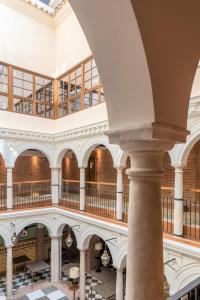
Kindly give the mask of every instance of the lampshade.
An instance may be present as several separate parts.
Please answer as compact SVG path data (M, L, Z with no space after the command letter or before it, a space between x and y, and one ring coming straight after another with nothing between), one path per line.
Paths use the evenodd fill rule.
M11 238L11 240L13 244L14 245L15 245L18 239L16 232L14 232Z
M110 256L109 256L107 251L106 248L101 256L101 261L104 267L106 267L108 264L110 260Z
M67 247L70 248L72 246L73 242L73 240L70 233L69 233L65 241Z
M80 271L79 267L71 267L69 271L69 278L72 279L78 279L80 276Z
M100 242L96 243L95 244L95 250L99 251L102 250L102 243Z

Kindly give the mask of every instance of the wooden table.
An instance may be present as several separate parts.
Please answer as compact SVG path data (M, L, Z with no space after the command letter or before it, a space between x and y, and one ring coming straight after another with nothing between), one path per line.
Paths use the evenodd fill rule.
M24 266L24 272L25 274L25 269L27 261L28 262L30 262L30 258L25 255L21 255L23 256L18 256L13 258L14 273L16 273L16 269L17 265L23 264Z
M31 275L32 287L33 285L33 278L35 273L38 273L43 271L49 268L49 265L43 261L37 261L39 262L26 263L26 267L28 271L30 271Z

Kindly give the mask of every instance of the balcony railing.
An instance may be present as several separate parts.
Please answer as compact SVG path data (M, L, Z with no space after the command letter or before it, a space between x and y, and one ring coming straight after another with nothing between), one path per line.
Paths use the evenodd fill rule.
M44 206L51 205L52 201L51 200L51 183L48 179L47 181L40 181L24 182L20 182L14 183L13 188L13 208L26 208L39 207Z
M162 215L163 231L165 232L172 233L173 231L173 226L174 208L174 198L170 195L165 194L167 193L163 193L162 196L161 201L162 199Z
M6 189L6 185L2 184L0 184L0 211L5 210L6 208L7 196Z
M200 239L200 193L190 192L186 192L184 195L184 236L190 238L196 239Z
M199 277L193 281L179 291L175 294L167 299L168 300L200 300L200 277Z
M127 223L128 221L128 212L129 196L129 190L126 188L128 187L124 188L122 196L123 198L123 210L122 221Z
M86 212L90 213L107 218L115 219L116 213L116 191L109 187L105 188L99 187L95 188L94 189L93 184L90 183L86 185L85 193L86 203Z
M79 210L80 204L80 185L79 181L65 180L63 180L62 185L62 192L60 201L60 205L66 207L74 209Z
M18 113L26 114L41 117L56 119L78 111L82 110L100 103L104 101L104 93L101 84L96 64L94 58L91 56L74 67L57 79L46 76L8 64L0 62L0 109Z

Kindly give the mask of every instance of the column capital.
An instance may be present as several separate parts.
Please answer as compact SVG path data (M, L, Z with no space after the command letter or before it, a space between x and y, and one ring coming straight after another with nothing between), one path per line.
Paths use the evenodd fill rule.
M52 239L58 239L62 237L62 235L50 235L49 237Z
M11 249L15 246L11 245L7 245L5 246L7 250Z
M118 171L123 171L124 167L125 168L127 167L124 165L114 165L113 167Z
M110 142L115 144L119 144L123 150L129 153L131 151L154 150L163 151L167 151L171 149L175 143L180 142L185 142L186 138L190 131L185 130L185 129L170 125L156 122L153 123L145 124L142 126L138 127L130 125L126 127L122 127L121 129L112 129L106 132L109 137Z
M173 168L174 166L175 173L182 173L184 168L186 165L186 164L182 165L172 165Z
M50 166L51 171L52 170L53 170L57 171L55 170L59 171L61 168L61 166Z
M88 167L83 165L81 166L79 166L80 171L82 170L86 171L84 170Z

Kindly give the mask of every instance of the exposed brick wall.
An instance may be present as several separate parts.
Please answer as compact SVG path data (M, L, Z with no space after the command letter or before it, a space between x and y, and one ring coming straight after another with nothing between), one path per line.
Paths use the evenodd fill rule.
M39 225L38 229L37 227L36 242L36 260L39 261L43 260L44 258L44 249L45 239L44 241L45 233L45 228L43 226Z
M6 183L7 174L7 170L6 169L4 160L2 156L0 154L0 183Z
M97 265L97 260L96 262L95 256L97 255L97 251L95 249L95 243L99 242L100 241L100 237L95 235L91 238L88 249L86 251L86 272L90 272L91 270L95 269Z
M66 180L79 180L80 178L80 172L78 167L78 163L75 155L72 151L68 151L66 156L63 158L62 165L62 178Z
M14 182L27 181L48 180L52 179L51 178L51 171L49 167L49 163L47 159L45 157L33 156L34 157L28 156L19 156L15 163L15 166L13 170L13 178Z

